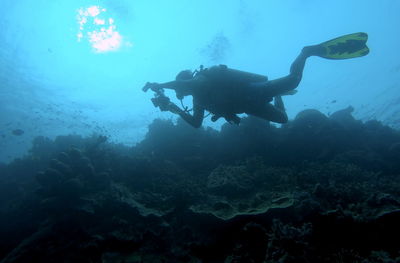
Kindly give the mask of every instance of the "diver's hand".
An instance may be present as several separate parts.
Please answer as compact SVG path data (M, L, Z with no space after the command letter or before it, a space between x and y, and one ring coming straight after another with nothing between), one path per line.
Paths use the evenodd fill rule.
M146 92L150 89L154 91L158 89L159 89L160 84L156 83L147 82L143 88L141 89L145 92Z
M167 111L169 110L168 107L170 103L170 99L168 97L164 96L158 96L156 97L151 99L153 103L154 106L160 108L161 111Z

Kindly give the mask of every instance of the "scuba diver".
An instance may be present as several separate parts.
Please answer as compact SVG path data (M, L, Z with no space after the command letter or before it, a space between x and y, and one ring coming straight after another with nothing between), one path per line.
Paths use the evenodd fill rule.
M244 113L277 123L286 123L288 119L283 103L282 96L296 93L295 88L299 85L307 57L316 56L329 59L346 59L364 56L368 54L369 50L366 44L368 37L367 33L355 33L336 38L317 45L308 46L304 47L291 66L289 75L278 79L270 80L265 76L229 68L225 65L214 66L209 68L201 68L193 72L189 70L182 71L176 76L176 80L164 83L148 83L142 88L145 92L150 89L155 92L155 97L151 99L155 107L159 107L161 111L169 111L178 115L195 128L201 127L206 110L212 115L211 120L214 122L222 117L229 123L240 124L240 118L236 115ZM176 93L176 97L181 101L183 109L172 102L164 93L164 89L173 89ZM193 110L183 106L182 99L190 94L193 98Z

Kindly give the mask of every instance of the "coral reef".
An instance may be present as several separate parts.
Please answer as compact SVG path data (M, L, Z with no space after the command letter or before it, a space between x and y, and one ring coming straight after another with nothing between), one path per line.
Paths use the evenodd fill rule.
M400 235L400 168L399 163L400 133L376 121L362 122L353 118L350 107L328 117L315 110L304 110L292 121L280 128L255 118L245 118L239 126L224 125L220 132L210 129L194 129L179 120L176 125L170 121L156 120L150 125L145 139L134 147L112 144L105 136L95 135L85 138L75 135L57 137L54 141L40 136L35 139L31 150L25 157L0 166L0 263L33 262L230 262L400 262L400 247L397 240Z

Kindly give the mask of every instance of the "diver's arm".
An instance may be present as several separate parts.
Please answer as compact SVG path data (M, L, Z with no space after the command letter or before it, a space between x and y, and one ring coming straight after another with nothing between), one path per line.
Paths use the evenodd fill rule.
M169 111L178 115L188 123L195 128L197 128L201 127L203 121L204 115L204 108L200 106L200 105L196 103L195 99L193 99L193 115L191 115L181 109L175 104L171 102L168 107Z
M174 90L186 87L189 83L190 86L190 81L184 81L178 80L180 81L175 80L175 81L166 82L164 83L160 83L158 84L160 88L168 89L172 89Z
M193 79L189 80L178 80L162 83L153 83L147 82L143 89L145 92L149 89L153 90L164 89L171 89L179 92L183 90L186 90L186 94L187 93L191 94L193 89L200 84L198 80L199 79Z

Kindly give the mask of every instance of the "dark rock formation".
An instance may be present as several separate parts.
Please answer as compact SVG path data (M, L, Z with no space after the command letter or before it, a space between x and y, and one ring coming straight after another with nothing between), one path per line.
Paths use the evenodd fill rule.
M179 120L176 125L169 121L155 120L150 126L146 138L133 148L111 144L104 135L85 138L78 136L61 136L53 141L42 137L36 138L29 154L25 157L0 166L0 262L232 262L399 262L400 252L397 239L400 235L400 178L399 153L400 133L375 121L363 123L353 118L349 107L328 117L315 110L308 110L301 113L291 122L279 129L255 118L245 118L239 126L223 125L221 132L210 129L194 129Z

